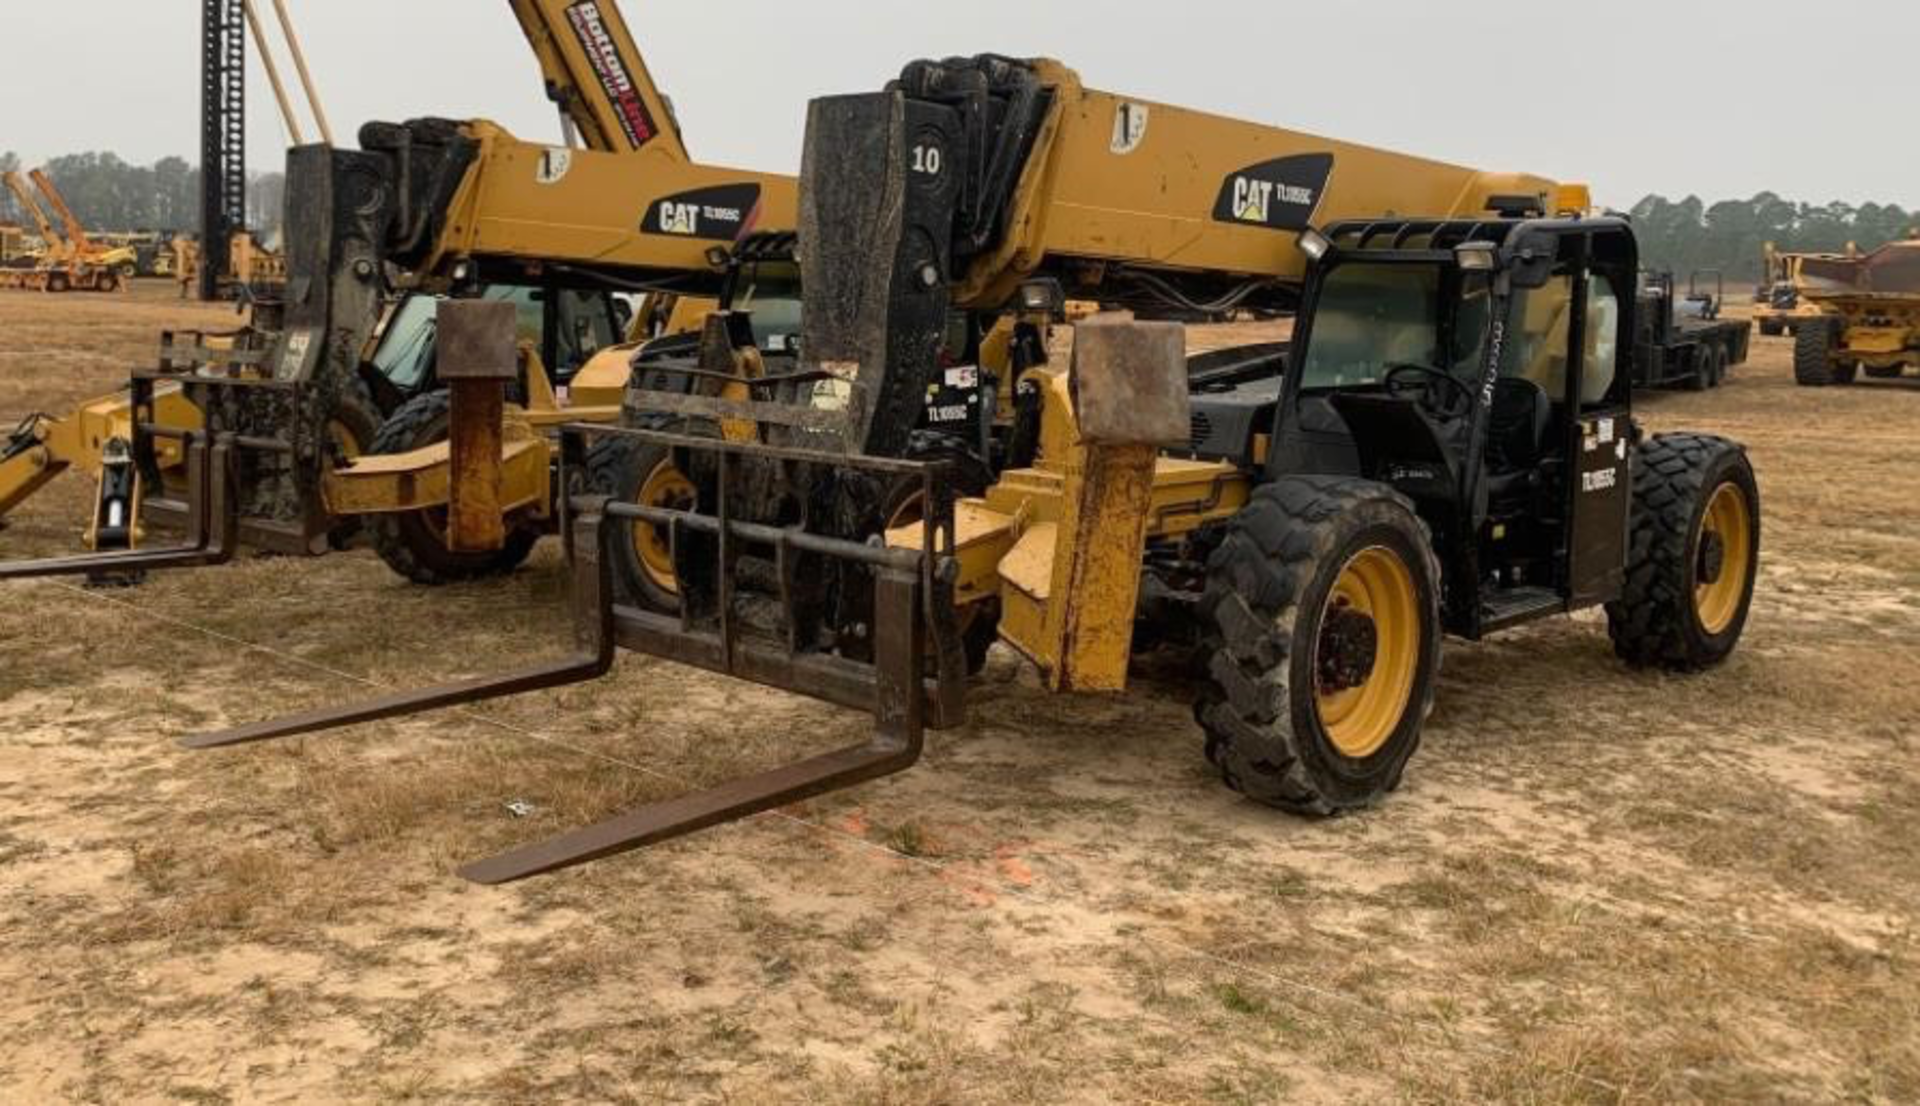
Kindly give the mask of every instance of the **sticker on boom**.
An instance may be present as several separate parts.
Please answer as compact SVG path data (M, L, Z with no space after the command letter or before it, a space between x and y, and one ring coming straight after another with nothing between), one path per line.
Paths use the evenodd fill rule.
M632 72L607 28L598 0L582 0L566 10L567 17L615 112L625 136L634 149L641 149L657 135L658 130L632 77Z
M1256 165L1230 175L1223 183L1214 213L1214 220L1231 224L1260 226L1283 231L1300 231L1310 226L1329 181L1334 163L1333 154L1320 153L1292 156Z
M642 232L722 242L736 242L750 232L758 222L761 189L758 184L747 183L715 186L665 197L652 204L643 218Z

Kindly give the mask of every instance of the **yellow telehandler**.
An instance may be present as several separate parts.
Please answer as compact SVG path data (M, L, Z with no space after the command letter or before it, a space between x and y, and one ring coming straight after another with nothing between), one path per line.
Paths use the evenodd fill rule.
M240 545L299 555L325 552L351 524L364 523L382 557L407 577L429 583L488 575L515 567L553 522L550 432L569 419L613 419L642 335L623 333L623 295L679 296L684 320L724 296L761 305L767 342L791 343L777 304L795 295L776 271L792 267L793 179L693 163L665 98L652 84L617 6L609 0L510 0L554 98L583 148L528 144L487 121L420 120L364 127L360 151L304 146L289 155L287 298L256 303L252 325L232 335L167 335L158 367L140 372L130 394L90 401L64 419L31 418L0 445L0 515L69 466L105 474L107 445L123 478L102 481L97 515L125 518L125 525L88 524L89 547L99 555L0 565L0 579L197 565L229 558ZM452 396L437 370L436 307L456 298L494 298L517 305L521 346L511 402L501 413L501 517L476 536L448 530L457 482L449 479ZM234 543L212 540L223 523L188 503L201 481L186 475L195 456L208 465L220 437L228 444L214 480L228 486ZM182 544L155 547L145 539L148 528L185 532Z
M960 725L981 627L1026 657L1055 691L1121 691L1133 652L1151 642L1184 642L1207 657L1191 691L1208 758L1231 788L1281 809L1318 816L1370 805L1397 787L1433 700L1444 634L1473 640L1550 616L1604 605L1616 652L1626 663L1694 672L1725 660L1743 633L1759 560L1760 492L1741 446L1702 434L1644 435L1632 417L1638 243L1624 220L1589 217L1586 190L1531 176L1492 174L1086 88L1058 62L988 57L911 64L887 91L815 100L809 116L798 212L805 316L797 363L771 372L755 358L739 315L708 318L696 388L639 377L628 390L626 426L570 426L564 438L566 471L583 472L596 440L668 449L685 486L672 504L629 503L563 479L572 568L573 651L522 670L191 738L193 748L244 744L597 678L623 647L870 713L868 741L605 821L465 868L466 877L491 884L565 868L902 770L917 761L927 729ZM996 374L981 358L982 315L1054 315L1071 299L1122 307L1077 326L1070 360ZM671 615L617 601L610 554L640 522L664 531L680 604ZM1178 320L1238 309L1297 310L1292 344L1187 358ZM484 363L488 320L461 313L456 329Z

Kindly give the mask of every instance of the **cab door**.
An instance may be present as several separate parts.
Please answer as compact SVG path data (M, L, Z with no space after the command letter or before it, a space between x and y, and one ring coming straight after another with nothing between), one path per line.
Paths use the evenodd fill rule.
M1624 587L1632 498L1633 425L1630 417L1629 312L1621 297L1634 289L1620 289L1606 276L1595 272L1582 281L1586 309L1574 328L1568 403L1575 416L1570 448L1568 560L1566 574L1569 604L1574 608L1593 606L1616 598Z

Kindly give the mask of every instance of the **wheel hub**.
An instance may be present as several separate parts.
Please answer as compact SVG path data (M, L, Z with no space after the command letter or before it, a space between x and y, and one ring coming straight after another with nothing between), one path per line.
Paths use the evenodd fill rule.
M1372 674L1377 661L1379 646L1378 630L1372 617L1349 606L1337 605L1328 611L1323 625L1318 654L1318 680L1320 693L1331 694L1364 686Z
M1709 530L1702 534L1698 555L1697 580L1700 586L1710 586L1718 583L1725 572L1727 554L1726 541L1722 534Z

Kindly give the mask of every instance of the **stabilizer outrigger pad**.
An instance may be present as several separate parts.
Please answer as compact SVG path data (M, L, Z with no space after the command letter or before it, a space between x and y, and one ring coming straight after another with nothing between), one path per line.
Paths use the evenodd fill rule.
M223 434L210 439L202 432L171 432L148 428L155 437L171 433L184 443L187 472L187 498L182 510L185 520L186 541L179 545L117 553L98 553L0 564L0 581L24 579L140 572L150 570L220 565L232 560L238 544L238 515L233 498L235 473L234 458L237 438Z
M874 715L874 733L863 743L649 806L470 865L459 874L483 885L505 883L605 858L905 770L921 757L926 725L955 725L963 713L964 673L955 632L933 596L932 540L917 550L895 549L732 519L722 496L718 516L609 501L595 496L570 499L571 592L576 650L565 658L493 677L461 681L184 739L190 749L218 748L304 734L592 680L608 672L620 647L808 695ZM864 564L873 586L871 662L798 650L792 640L782 643L751 638L732 617L719 617L717 629L694 625L690 617L662 615L613 605L609 551L617 533L641 521L668 528L677 537L697 532L718 541L722 564L735 541L770 546L783 566L801 551ZM793 459L805 454L604 428L594 433L624 433L708 449L728 457L757 452ZM951 511L944 486L936 493L933 466L866 460L864 466L926 479L928 502L944 502ZM938 644L932 687L928 686L928 640ZM781 592L791 618L794 596Z

